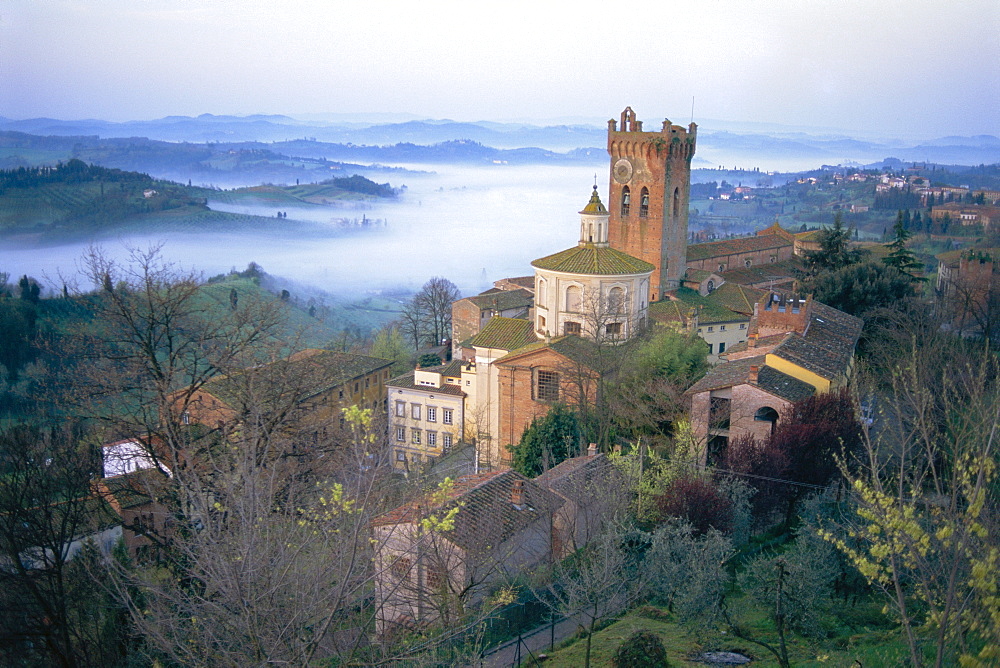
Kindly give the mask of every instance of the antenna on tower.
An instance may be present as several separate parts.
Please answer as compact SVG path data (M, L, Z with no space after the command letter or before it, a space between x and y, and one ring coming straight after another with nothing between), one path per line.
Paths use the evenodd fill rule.
M693 123L694 109L695 98L696 97L692 96L691 115L691 123Z

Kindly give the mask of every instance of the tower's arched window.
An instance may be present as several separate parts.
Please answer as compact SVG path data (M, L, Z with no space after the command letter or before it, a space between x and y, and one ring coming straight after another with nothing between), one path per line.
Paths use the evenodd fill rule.
M644 218L648 216L649 208L649 192L647 187L643 187L641 191L640 206L639 216Z
M538 294L537 303L548 309L547 298L547 281L543 278L538 278L538 285L537 292Z
M569 286L566 290L566 306L565 310L568 312L579 312L582 304L582 292L580 286Z
M680 206L680 193L679 188L675 188L673 195L673 216L675 217L679 216Z
M621 215L624 217L629 215L630 205L630 190L628 186L624 186L622 190L621 209Z

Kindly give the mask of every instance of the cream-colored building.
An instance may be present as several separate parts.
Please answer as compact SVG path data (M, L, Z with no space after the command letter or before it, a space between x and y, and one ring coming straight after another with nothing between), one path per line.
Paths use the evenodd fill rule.
M431 463L466 441L466 403L474 404L475 376L475 364L456 360L448 364L420 369L391 380L387 384L387 408L389 415L389 437L393 447L395 468L405 471L416 470L422 465Z
M589 202L581 212L580 239L576 246L532 262L535 272L535 332L540 338L567 335L580 335L591 339L605 341L628 338L643 328L647 320L650 277L654 269L654 265L610 247L608 240L609 213L601 201L595 186Z

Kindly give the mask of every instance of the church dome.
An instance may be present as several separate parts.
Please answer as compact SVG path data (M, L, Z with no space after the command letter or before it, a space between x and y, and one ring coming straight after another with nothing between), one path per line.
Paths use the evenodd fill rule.
M537 269L566 273L588 275L631 275L653 272L654 265L612 248L590 243L584 243L572 248L535 260L530 264Z

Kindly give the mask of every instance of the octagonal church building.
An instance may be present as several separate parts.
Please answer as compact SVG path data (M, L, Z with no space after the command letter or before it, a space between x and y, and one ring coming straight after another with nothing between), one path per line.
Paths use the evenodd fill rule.
M535 332L542 337L574 335L597 341L624 340L643 328L647 320L650 277L655 268L652 264L610 247L608 239L610 214L602 202L595 185L589 201L581 212L580 237L576 246L531 262L535 270Z

